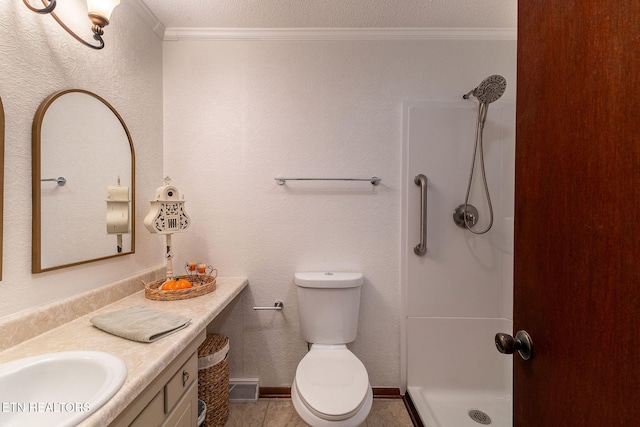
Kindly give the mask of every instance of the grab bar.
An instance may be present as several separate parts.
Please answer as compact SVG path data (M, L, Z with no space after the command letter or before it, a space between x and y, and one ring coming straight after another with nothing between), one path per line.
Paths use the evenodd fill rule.
M369 181L372 185L376 186L381 182L381 178L375 176L371 178L292 178L278 177L274 178L279 185L283 185L289 180L296 180L319 181Z
M256 310L279 310L277 311L283 310L284 306L283 302L281 301L276 301L274 304L274 306L266 306L268 307L254 306L253 309Z
M420 211L420 243L414 247L415 254L419 256L424 256L427 251L426 243L427 239L427 176L420 174L414 178L414 183L420 187L421 194Z

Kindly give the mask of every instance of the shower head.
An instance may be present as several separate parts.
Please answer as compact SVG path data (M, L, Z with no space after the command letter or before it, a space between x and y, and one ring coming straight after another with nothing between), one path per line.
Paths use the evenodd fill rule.
M473 90L463 96L464 99L469 99L469 96L472 95L477 98L480 103L488 104L495 101L501 97L506 89L506 80L503 76L497 75L491 75L485 79Z

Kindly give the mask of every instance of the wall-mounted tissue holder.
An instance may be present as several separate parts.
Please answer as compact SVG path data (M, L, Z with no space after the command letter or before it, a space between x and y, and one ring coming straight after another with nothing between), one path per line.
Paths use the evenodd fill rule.
M279 311L283 310L284 306L283 302L281 301L276 301L273 306L254 306L253 309L256 310L274 310Z

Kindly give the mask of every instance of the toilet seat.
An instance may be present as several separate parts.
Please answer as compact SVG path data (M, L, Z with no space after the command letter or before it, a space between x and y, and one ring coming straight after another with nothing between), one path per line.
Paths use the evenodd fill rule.
M323 419L333 421L343 420L351 417L359 411L364 403L370 388L367 371L362 362L344 345L323 345L313 344L311 349L298 365L295 378L295 384L302 402L315 415Z

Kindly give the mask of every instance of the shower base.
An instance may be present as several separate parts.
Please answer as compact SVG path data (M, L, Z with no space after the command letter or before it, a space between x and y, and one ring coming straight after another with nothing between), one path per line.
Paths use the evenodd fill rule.
M408 391L415 406L423 422L426 427L479 427L485 425L496 427L512 427L512 401L510 396L482 392L477 390L472 392L427 390L419 387L408 387ZM476 415L476 420L470 416L470 411L474 410L481 411L480 414L485 414L486 418Z
M512 320L500 318L411 318L407 318L408 353L408 390L412 401L426 427L478 427L485 425L496 427L512 427L512 379L513 357L499 353L495 348L494 335L498 332L512 332Z

